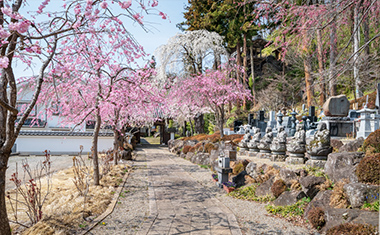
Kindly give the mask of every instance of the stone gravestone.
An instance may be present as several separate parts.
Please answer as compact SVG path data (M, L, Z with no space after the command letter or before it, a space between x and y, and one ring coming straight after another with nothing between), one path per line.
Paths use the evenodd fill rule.
M325 116L330 117L347 117L349 111L350 103L345 95L340 95L338 96L333 96L328 99L323 106L323 109Z
M243 122L239 120L235 120L234 123L234 131L236 134L239 130L241 125L242 127L243 123Z
M327 124L327 128L330 132L330 136L345 137L349 134L354 134L354 123L348 116L350 103L345 95L340 95L331 97L327 100L323 106L323 110L326 117L323 118L323 121Z
M267 123L265 122L264 111L262 110L260 110L258 114L259 118L258 120L258 124L257 127L260 128L261 132L265 132L265 131L267 127Z
M268 123L271 128L273 129L275 128L277 123L275 118L276 116L276 115L275 111L270 111L269 114L269 123Z

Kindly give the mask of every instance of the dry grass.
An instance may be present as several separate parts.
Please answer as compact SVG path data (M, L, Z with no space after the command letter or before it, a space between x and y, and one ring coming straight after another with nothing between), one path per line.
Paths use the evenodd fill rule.
M291 190L300 191L302 190L302 186L300 185L299 181L294 179L295 180L292 180L290 181L291 185L291 187L290 185Z
M331 180L328 178L325 179L327 180L323 181L325 182L321 184L316 186L320 191L325 191L331 189L333 185Z
M52 188L43 207L43 219L30 228L23 231L23 234L72 234L74 230L79 230L82 224L90 223L91 220L105 211L113 198L117 186L121 184L124 176L126 173L126 169L130 170L130 166L126 165L111 166L111 171L102 177L99 186L90 185L84 212L84 198L77 189L73 182L74 174L72 168L60 171L52 176ZM27 224L28 218L22 211L25 210L19 203L18 208L18 221ZM15 220L13 212L7 203L8 215L11 220ZM21 227L15 224L11 224L12 231L20 231ZM15 190L9 190L11 197L15 196ZM42 187L42 191L46 191L46 188Z
M335 184L335 185L330 198L330 206L332 206L335 208L347 208L349 205L348 197L344 190L343 186L348 183L348 180L345 179L345 180L339 182Z

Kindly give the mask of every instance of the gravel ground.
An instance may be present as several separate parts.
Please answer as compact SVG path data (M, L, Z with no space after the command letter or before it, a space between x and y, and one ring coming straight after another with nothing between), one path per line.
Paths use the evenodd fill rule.
M215 197L230 209L235 215L243 234L251 235L256 234L292 234L296 235L307 234L314 234L317 232L310 228L296 226L284 219L277 218L267 213L265 209L266 204L236 199L226 195L224 190L218 188L211 179L211 174L210 170L202 168L172 154L172 159L178 163L187 172L206 188L205 190L211 191Z
M102 222L87 234L135 234L143 224L149 214L148 187L148 173L146 161L146 156L143 154L139 154L135 161L133 161L133 170L130 174L122 190L118 201L112 213L103 220L104 224Z

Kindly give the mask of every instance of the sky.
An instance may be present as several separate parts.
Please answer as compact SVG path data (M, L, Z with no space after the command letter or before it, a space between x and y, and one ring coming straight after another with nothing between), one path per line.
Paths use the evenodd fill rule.
M146 26L149 31L147 34L139 25L135 24L132 27L128 28L137 41L143 46L146 53L153 54L154 50L161 45L166 44L169 38L174 36L181 31L176 27L176 24L184 21L185 19L183 17L184 8L187 4L188 0L159 0L158 9L168 15L168 19L164 20L158 15L150 15L144 17L144 22L146 22Z
M168 39L181 32L175 25L184 21L183 15L184 9L188 2L187 0L158 0L158 6L155 7L156 11L148 15L144 15L143 21L147 32L137 23L132 23L132 19L128 22L124 22L127 28L137 41L144 49L147 54L153 55L154 51L160 46L167 43ZM32 70L27 68L21 64L17 64L15 72L16 78L27 76L32 76L37 74L40 66L36 66L37 70ZM55 0L50 2L47 8L50 11L61 9L63 2ZM29 6L26 7L26 11L34 8L36 3L40 4L41 0L32 0L28 1ZM159 10L160 11L168 15L166 21L158 15ZM147 62L141 60L137 61L140 66L144 66ZM132 7L137 3L133 0ZM145 59L150 60L151 56L150 56ZM38 61L34 63L41 64Z

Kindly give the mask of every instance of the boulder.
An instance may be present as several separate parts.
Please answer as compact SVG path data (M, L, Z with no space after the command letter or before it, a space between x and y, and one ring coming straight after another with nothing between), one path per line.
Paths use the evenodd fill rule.
M347 179L351 182L358 182L358 179L355 173L357 165L364 156L364 153L358 152L347 152L343 153L333 153L329 154L325 166L325 172L335 184L343 179Z
M169 151L176 154L180 154L182 149L184 145L184 141L180 139L176 139L174 140L170 140L168 141L168 145Z
M317 194L310 202L306 207L304 211L304 218L307 218L309 213L311 209L316 207L320 207L325 210L330 207L330 199L332 192L331 190L327 190L325 191L321 191L317 193Z
M288 187L291 185L291 181L297 179L297 176L295 172L290 169L286 168L281 168L280 171L280 177L285 183Z
M191 161L196 164L203 165L210 165L210 157L208 153L198 153L193 156L195 157L192 157Z
M292 205L296 203L299 200L308 196L302 191L286 191L284 192L272 203L276 206L283 206Z
M307 171L305 169L299 168L300 169L295 169L294 172L297 176L303 177L307 176Z
M347 117L349 111L350 103L347 98L346 95L339 95L337 96L333 96L328 99L323 106L323 111L325 115L325 116L336 117Z
M211 150L210 159L211 170L214 171L217 166L218 168L218 160L217 162L219 155L219 150Z
M317 186L325 182L325 178L323 177L318 177L311 175L308 176L300 178L299 183L300 183L305 194L312 199L314 198L319 191L319 189L315 186Z
M356 223L369 224L374 226L377 227L379 226L379 216L378 212L374 212L366 211L355 209L340 209L328 207L325 210L326 225L322 228L321 233L325 232L329 229L338 225L346 223Z
M310 203L306 206L304 213L304 218L307 219L311 209L316 207L320 207L324 210L325 214L326 223L324 227L322 228L320 232L325 232L329 229L338 225L351 222L356 223L367 223L377 227L379 226L379 216L378 212L372 212L355 209L344 209L334 208L330 207L330 199L332 191L327 189L326 191L322 191L318 193Z
M330 141L330 145L335 149L339 149L342 145L343 147L343 142L337 139L331 139Z
M192 147L198 143L198 141L196 140L186 140L188 141L184 141L184 146L187 145Z
M190 160L191 162L191 160L195 154L192 152L188 152L186 155L185 159L188 160Z
M243 171L239 173L239 174L232 178L232 183L233 181L236 185L236 187L240 187L244 185L245 185L245 177L247 174L247 173L244 169Z
M275 177L276 176L272 176L271 178L261 184L256 188L255 195L259 197L263 197L268 195L273 196L273 193L271 191L272 184L274 183Z
M259 174L257 172L257 164L255 162L251 162L246 166L246 170L247 174L251 176L251 177L255 179Z
M358 149L362 146L364 142L364 138L362 137L360 137L356 139L345 144L339 148L339 152L357 152Z
M361 183L351 183L344 185L344 189L348 197L348 199L350 203L353 208L359 208L366 202L370 203L374 202L379 199L380 186L369 185Z

